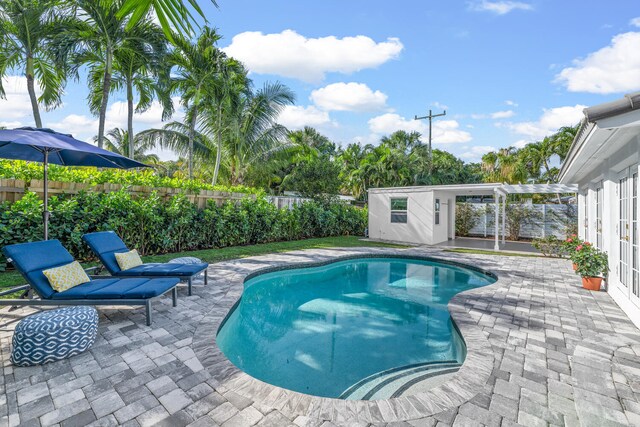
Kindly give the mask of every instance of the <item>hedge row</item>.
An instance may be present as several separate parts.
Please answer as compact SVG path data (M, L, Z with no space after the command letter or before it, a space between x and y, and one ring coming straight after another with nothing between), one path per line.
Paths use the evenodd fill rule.
M72 167L60 166L51 164L49 168L49 181L84 183L94 185L108 183L152 187L177 188L193 192L202 190L220 191L253 194L259 194L264 191L258 189L244 186L230 186L218 185L214 186L198 180L189 180L162 176L152 169L136 170L106 169L99 170L93 167ZM43 167L41 163L12 160L0 160L0 178L19 179L27 182L43 179Z
M50 221L50 238L59 240L78 259L91 259L91 255L81 239L83 234L95 231L110 230L116 231L131 248L136 248L143 254L155 254L309 238L344 235L363 235L367 220L367 211L340 203L306 202L290 210L277 208L260 195L255 199L248 198L236 203L227 202L221 206L211 203L204 209L198 209L182 193L165 201L153 193L150 197L132 197L126 190L109 193L83 192L74 196L51 197L49 207L52 214ZM42 202L34 193L27 193L19 202L0 204L0 246L15 243L41 240L43 231L42 220ZM0 258L0 269L5 267L5 260Z

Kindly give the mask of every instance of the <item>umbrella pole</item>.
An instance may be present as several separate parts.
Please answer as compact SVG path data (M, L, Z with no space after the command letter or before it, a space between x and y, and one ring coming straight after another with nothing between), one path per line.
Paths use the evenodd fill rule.
M43 202L44 202L43 206L44 208L43 213L44 235L44 240L48 240L48 222L49 218L48 203L48 159L49 153L45 148L44 155L44 171L43 175L44 183L44 190L43 195L44 199Z

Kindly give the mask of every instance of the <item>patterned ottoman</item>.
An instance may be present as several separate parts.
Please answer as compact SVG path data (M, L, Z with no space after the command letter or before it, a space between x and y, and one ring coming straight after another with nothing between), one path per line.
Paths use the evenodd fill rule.
M181 258L176 258L169 261L168 262L168 263L177 264L199 264L204 262L198 258L194 257L179 257Z
M16 327L13 338L11 361L15 366L33 366L64 359L83 352L92 346L97 336L98 314L95 308L84 306L75 306L40 312L30 316L20 321Z

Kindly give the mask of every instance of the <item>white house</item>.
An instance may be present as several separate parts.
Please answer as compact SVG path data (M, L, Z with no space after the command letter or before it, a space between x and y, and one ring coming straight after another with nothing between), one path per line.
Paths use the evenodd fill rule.
M608 253L610 270L607 284L609 293L636 325L640 326L640 237L638 229L638 178L640 159L640 92L627 95L622 99L584 109L585 117L560 172L560 182L579 184L579 223L580 237L592 242L599 248Z

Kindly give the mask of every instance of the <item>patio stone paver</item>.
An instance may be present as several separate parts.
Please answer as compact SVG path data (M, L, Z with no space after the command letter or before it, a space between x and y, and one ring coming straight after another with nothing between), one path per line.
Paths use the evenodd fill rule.
M70 359L33 368L14 367L9 363L11 335L16 322L35 309L0 310L0 426L28 425L235 426L365 426L369 425L420 426L534 426L573 425L596 426L640 425L640 333L607 294L584 291L566 260L448 253L434 248L389 249L381 248L300 251L229 261L209 266L209 287L196 280L193 297L180 288L178 307L172 308L169 297L154 304L154 324L146 327L143 310L129 307L100 307L99 337L91 350ZM430 391L383 401L345 401L309 396L278 388L252 378L235 368L214 344L218 327L241 294L243 278L257 270L291 264L300 265L371 253L428 256L462 262L497 273L499 280L493 285L456 295L448 306L468 346L468 355L462 368L450 381Z

